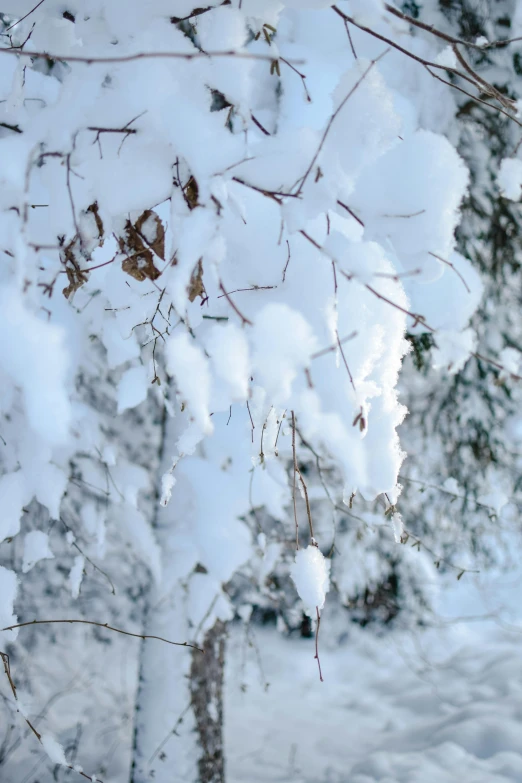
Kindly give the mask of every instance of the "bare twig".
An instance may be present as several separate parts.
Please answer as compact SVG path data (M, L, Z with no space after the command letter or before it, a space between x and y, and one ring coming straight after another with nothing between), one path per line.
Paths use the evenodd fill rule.
M390 5L386 3L385 7L387 11L410 24L430 33L451 44L457 44L480 51L507 45L514 42L522 40L521 37L511 39L499 40L485 44L479 44L454 37L436 28L410 16Z
M414 326L420 324L429 331L433 333L437 331L426 322L424 315L416 314L410 311L381 294L368 284L364 284L366 289L379 299L387 303L398 310L413 318L414 322ZM349 280L349 276L342 272Z
M315 539L314 533L312 519L311 511L308 494L306 483L298 466L296 465L297 474L301 482L303 490L304 495L307 514L311 539Z
M283 420L286 416L286 410L285 410L280 419L278 428L274 445L274 452L276 456L278 456L277 447L277 445L282 426Z
M220 289L225 297L232 308L241 319L243 325L247 324L252 326L253 325L252 321L247 318L242 314L234 303L225 289L223 284L220 279L219 284Z
M24 51L20 49L0 48L0 54L8 54L33 59L40 59L66 63L82 63L87 65L98 64L115 64L132 62L147 59L165 59L194 60L208 57L227 58L231 57L272 62L274 57L268 55L230 50L220 51L170 52L165 51L153 52L141 52L129 55L103 56L62 55L46 52ZM301 65L304 61L300 60L292 60L293 64Z
M102 623L94 621L79 619L55 619L51 620L34 620L12 625L1 629L2 631L6 631L29 626L51 624L84 624L98 627L128 636L141 639L155 639L170 645L191 648L203 653L204 651L196 645L185 642L181 643L172 641L162 637L152 635L138 634L127 631L110 626L106 623Z
M4 671L8 680L14 699L18 703L17 689L12 676L11 672L9 656L4 652L0 651L0 656L4 666ZM65 766L70 770L74 771L89 781L97 780L100 783L104 782L96 776L89 776L78 768L72 765L66 764ZM37 739L42 746L42 736L28 718L18 709L17 711L21 714L30 729Z
M254 431L255 427L251 413L249 403L247 399L246 404L246 406L248 411L251 423L251 430L252 444L254 441Z
M389 218L397 219L400 218L407 219L418 216L425 213L427 209L423 209L416 212L408 214L383 214L382 217Z
M345 27L350 45L351 50L355 60L357 60L358 59L354 46L352 39L351 33L349 27L348 21L344 19Z
M419 480L410 478L399 474L398 479L401 481L405 481L409 483L417 484L424 488L436 490L457 500L459 499L465 501L466 503L471 502L478 508L482 508L488 511L493 511L495 514L495 509L492 507L466 495L462 495L451 491L444 487L432 484Z
M401 46L389 38L378 33L374 30L358 23L351 17L347 15L335 5L331 8L343 19L350 22L363 31L387 44L425 67L431 75L450 86L463 92L473 99L480 103L484 103L492 108L501 112L518 124L522 125L516 118L505 111L482 100L463 90L456 85L443 79L435 74L431 69L443 70L458 76L471 84L478 89L484 91L487 84L488 94L495 96L496 91L493 86L481 79L479 81L467 72L449 66L445 66L435 62L427 60L417 55ZM467 44L456 39L457 43ZM506 105L504 97L501 104Z
M430 255L449 267L455 272L460 279L463 284L468 292L471 293L471 290L467 284L461 273L458 271L453 263L430 251L429 250L429 255Z
M469 569L452 563L443 557L439 556L436 552L427 546L422 540L405 528L401 539L401 543L404 544L408 543L409 539L413 540L412 547L416 547L419 552L421 547L421 546L431 555L435 558L434 564L438 569L441 563L443 563L452 569L459 572L457 578L460 579L464 573L472 573L477 574L481 572L476 569Z
M330 118L327 124L321 140L315 153L301 181L297 191L297 196L301 193L308 177L310 174L320 154L332 126L340 112L376 64L387 52L387 50L369 63L369 65L341 102Z
M218 299L223 297L229 295L239 292L253 291L266 290L277 288L277 286L263 286L255 285L248 288L236 289L232 291L227 292L226 294L222 294L217 297Z
M293 504L296 539L296 550L299 550L299 533L297 512L296 499L296 476L298 468L297 465L296 450L295 435L296 431L295 416L293 409L291 412L292 420L292 442L293 464Z
M79 546L74 540L72 544L77 550L94 569L104 576L110 585L112 594L115 595L116 593L115 587L113 583L108 574L99 567ZM73 532L69 525L60 517L60 520L67 531L73 533Z
M27 13L20 19L13 23L10 27L5 30L5 33L7 33L30 16L35 11L42 5L45 0L39 0L39 2Z
M311 102L312 101L311 97L307 88L306 81L306 75L293 66L292 63L286 59L280 56L279 60L284 63L289 67L301 78L307 102Z
M320 613L318 607L316 607L316 612L317 618L315 638L315 654L314 658L317 660L320 680L321 682L325 681L323 679L320 661L318 645L319 641L320 619Z
M268 136L272 135L270 133L261 123L255 116L252 112L251 114L251 118L254 123L261 131L264 135Z
M288 239L286 240L287 246L287 258L282 277L282 281L284 284L286 277L286 273L290 260L291 254L289 241Z
M329 353L337 350L340 342L342 344L353 339L358 335L357 330L347 336L339 340L338 332L337 335L337 339L336 343L311 355L309 359L314 360L320 357Z
M339 200L337 200L337 204L346 210L350 215L352 217L363 227L365 225L363 221L354 213L352 209L343 202Z
M344 363L349 376L350 382L354 392L356 393L356 391L352 375L347 362L337 330L336 331L337 345L341 354Z

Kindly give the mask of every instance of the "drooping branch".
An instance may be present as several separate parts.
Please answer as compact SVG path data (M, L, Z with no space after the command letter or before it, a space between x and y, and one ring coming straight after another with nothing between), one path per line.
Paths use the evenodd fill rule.
M131 637L138 638L143 640L148 639L155 639L170 645L191 648L203 653L205 651L196 645L185 642L175 642L159 636L139 634L127 631L111 626L105 623L81 619L64 619L38 620L34 620L16 624L0 629L3 631L9 631L19 628L38 625L55 624L84 624L98 627Z
M182 52L169 51L147 52L140 52L128 55L102 56L63 55L47 52L35 51L27 51L16 48L0 48L0 54L13 55L30 59L35 59L66 63L79 63L88 65L99 64L116 64L155 59L174 59L187 61L205 58L233 58L273 62L273 56L233 50ZM304 64L301 59L288 61L296 65Z
M504 97L498 98L498 91L481 77L477 80L473 70L468 66L462 70L425 59L406 49L391 39L366 26L360 24L354 19L346 14L335 5L331 8L344 20L349 22L363 31L393 48L426 68L430 75L451 87L464 93L479 103L484 104L506 116L517 124L522 126L521 122L514 116L500 107L495 106L464 90L460 87L438 76L433 70L442 70L453 74L468 82L478 90L484 92L487 85L487 93L498 101L504 106L514 109L514 102ZM457 43L461 43L459 39L455 39Z

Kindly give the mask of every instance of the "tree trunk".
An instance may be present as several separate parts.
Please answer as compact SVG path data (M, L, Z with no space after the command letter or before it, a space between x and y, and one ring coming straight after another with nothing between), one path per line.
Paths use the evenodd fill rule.
M207 612L199 624L191 604L191 591L198 579L206 578L198 568L190 542L190 527L178 494L177 484L168 507L162 508L158 501L154 524L156 537L162 552L163 577L161 583L151 588L144 617L144 633L158 636L175 641L197 643L205 652L171 646L155 640L144 640L141 646L140 677L135 714L135 735L131 783L224 783L223 726L223 699L225 624L217 618L212 624L211 612ZM172 464L172 447L179 437L180 417L166 419L164 424L162 470L168 470ZM210 594L206 605L213 607L216 602ZM156 478L159 485L161 471Z
M194 650L192 655L191 678L192 708L195 716L200 752L198 761L199 773L199 783L224 783L223 712L224 663L226 634L226 625L219 619L204 637L204 656Z

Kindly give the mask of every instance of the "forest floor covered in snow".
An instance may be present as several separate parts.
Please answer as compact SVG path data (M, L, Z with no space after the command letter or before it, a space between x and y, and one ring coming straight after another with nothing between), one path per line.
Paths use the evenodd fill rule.
M321 628L321 660L325 682L319 682L312 639L284 639L272 628L262 628L249 637L237 627L230 637L226 715L228 783L398 783L520 783L522 779L522 635L521 574L474 576L468 574L459 582L453 579L439 594L433 628L389 631L379 636L372 630L349 625L333 644L327 604ZM331 621L339 629L338 616Z

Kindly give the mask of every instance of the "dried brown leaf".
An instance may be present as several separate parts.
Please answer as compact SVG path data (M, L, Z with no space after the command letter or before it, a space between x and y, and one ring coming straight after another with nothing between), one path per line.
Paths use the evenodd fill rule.
M189 301L193 303L197 296L204 297L206 293L203 281L203 269L202 260L200 259L197 264L192 273L189 285L187 290Z

